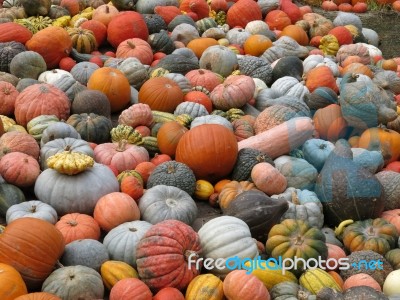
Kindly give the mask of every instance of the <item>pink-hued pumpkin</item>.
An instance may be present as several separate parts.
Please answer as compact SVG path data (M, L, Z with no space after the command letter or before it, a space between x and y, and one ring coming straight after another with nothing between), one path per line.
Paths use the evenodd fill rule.
M111 289L109 299L112 300L152 300L152 294L149 288L140 280L136 278L127 278L119 280Z
M224 82L214 88L210 95L213 105L216 109L220 109L225 111L234 108L239 108L246 104L249 100L253 98L255 89L255 83L253 79L249 76L243 75L232 75L228 76Z
M27 154L31 156L35 159L38 160L40 152L39 146L35 139L29 134L24 132L14 131L6 132L0 137L0 157L8 153L15 152L21 152Z
M234 270L226 276L223 282L223 286L224 294L229 300L269 300L270 298L269 292L262 282L253 274L246 274L246 270Z
M98 240L100 237L100 228L98 224L92 216L84 214L76 213L70 213L72 214L67 214L61 217L59 221L54 226L60 231L64 238L65 243L67 244L73 241L81 239L91 239Z
M394 225L397 229L400 234L400 209L394 209L392 210L384 211L381 216L381 217L389 222Z
M185 77L189 79L190 82L193 87L200 86L205 88L210 92L212 92L215 87L223 82L223 77L220 75L212 71L204 69L199 69L195 70L192 70L187 73L186 73Z
M127 144L125 141L121 141L118 143L106 143L100 144L95 147L94 152L96 162L115 167L119 173L126 170L133 170L140 162L149 161L149 153L145 148L131 144Z
M206 0L182 0L179 7L181 11L188 13L195 13L199 20L207 17L209 16L209 7Z
M138 59L141 63L146 65L150 65L153 60L153 53L150 45L145 41L139 38L132 38L124 41L119 44L117 48L116 55L117 58L123 58L134 57Z
M94 20L98 21L102 23L107 27L109 23L119 12L117 8L111 4L104 4L102 5L101 5L95 9L92 16L92 20Z
M156 292L167 286L174 287L181 290L186 288L192 279L200 273L200 270L196 269L196 258L201 251L200 239L197 233L189 226L182 222L175 220L166 220L152 226L141 239L137 246L136 255L137 261L137 268L139 276L146 285L152 290ZM192 262L189 266L188 257L192 255Z
M20 187L28 187L32 186L35 182L40 173L40 167L38 161L31 156L27 154L20 152L12 152L3 156L0 161L0 174L7 182Z
M380 292L382 291L380 284L372 277L370 275L363 273L358 273L360 274L356 274L349 277L345 280L343 285L343 289L346 290L352 287L359 286L368 286Z
M140 211L134 199L128 195L124 193L120 192L115 192L102 196L96 204L93 215L95 220L100 226L103 230L108 231L125 222L134 221L140 219Z
M332 270L336 270L339 266L338 264L335 269L334 267L335 265L339 260L340 259L347 257L347 256L344 250L338 246L333 244L327 243L326 243L328 250L328 255L327 260L331 259L336 261L334 262L328 262L328 264L326 267L327 269Z
M27 87L19 94L15 102L15 112L14 112L17 123L25 127L29 121L38 116L43 115L55 115L61 120L67 120L70 113L70 101L66 94L52 84L39 83Z
M0 114L3 115L12 115L14 112L15 103L16 99L19 94L19 93L15 87L10 83L5 81L0 81Z
M144 125L145 126L150 127L153 121L153 116L152 112L150 108L147 104L140 103L136 103L121 112L118 119L118 123L130 126L134 128L140 125Z
M262 162L255 165L252 169L251 173L251 177L256 187L268 195L279 194L285 191L287 187L287 181L285 177L275 167L270 164L266 162Z

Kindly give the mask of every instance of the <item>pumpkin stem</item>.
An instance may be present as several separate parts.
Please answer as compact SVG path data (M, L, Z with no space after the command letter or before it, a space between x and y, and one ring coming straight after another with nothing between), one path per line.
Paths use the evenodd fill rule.
M64 266L65 265L61 264L59 260L57 260L56 265L57 268L63 268Z
M35 205L33 205L30 210L31 213L35 213L37 210L37 206Z
M300 202L296 192L294 190L291 195L291 199L293 204L298 205L300 205Z
M370 235L374 235L375 234L374 229L374 227L373 226L369 227L369 228L368 232L369 230L368 234Z
M175 168L173 164L169 164L167 169L167 173L170 174L175 173Z
M319 149L326 149L327 147L328 146L324 143L322 143L321 145L320 143Z
M74 220L69 220L68 222L67 220L67 224L73 227L77 226L79 224Z
M335 234L336 236L340 236L341 235L343 231L346 226L351 224L355 222L354 221L350 219L348 220L342 221L339 225L339 226L335 228Z
M304 291L300 290L299 292L298 290L297 299L302 300L307 300L309 297L310 296L309 293L308 293Z
M107 13L108 15L109 11L109 7L107 5L105 8L105 13Z
M71 145L67 145L64 149L64 151L69 151L69 153L72 149L71 150Z
M136 45L130 41L128 39L127 43L128 45L131 49L135 49L136 47Z
M303 241L302 236L301 235L297 235L296 238L295 243L293 244L298 245L302 245Z
M118 148L117 146L116 151L122 152L125 151L126 146L127 142L127 140L123 139L119 141L118 144Z
M129 228L128 230L131 232L135 232L138 230L135 228Z

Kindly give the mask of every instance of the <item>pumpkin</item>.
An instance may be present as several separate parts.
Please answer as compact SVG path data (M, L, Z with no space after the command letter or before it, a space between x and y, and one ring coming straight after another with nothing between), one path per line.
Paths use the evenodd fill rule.
M72 40L68 33L64 28L55 26L51 26L41 30L33 35L31 39L27 41L25 45L27 50L34 51L38 53L42 56L46 63L48 69L52 69L57 67L60 61L64 57L68 57L72 49Z
M305 259L321 257L323 259L327 259L328 251L325 241L325 236L320 229L311 226L306 222L302 220L287 219L278 224L274 225L269 232L266 244L266 251L271 257L276 258L280 257L285 258L293 258L293 256ZM290 270L296 274L301 274L305 268L305 264L298 260Z
M208 47L218 45L217 39L205 37L201 37L192 40L187 44L187 48L191 49L199 59L201 59L200 58L202 54Z
M28 217L41 219L48 222L52 224L56 223L58 219L56 211L49 205L37 200L28 201L21 203L12 205L7 211L6 218L7 225L14 221L20 218Z
M287 36L291 37L302 46L307 46L309 42L309 39L306 32L305 33L304 29L299 26L295 25L289 25L284 27L280 35L281 36Z
M123 73L117 69L108 67L104 67L98 69L94 71L90 77L87 85L89 89L97 90L103 92L107 96L110 103L111 108L111 112L115 112L119 111L123 109L129 104L130 100L130 88L129 81Z
M208 221L199 229L198 233L200 238L202 250L202 255L205 259L209 258L213 259L211 263L209 263L211 273L217 276L224 277L236 267L231 264L236 262L232 258L244 259L244 258L252 260L258 255L258 249L255 241L252 237L248 226L245 222L235 217L229 216L219 216ZM226 232L226 228L230 228L229 233ZM221 258L224 263L221 265ZM229 269L226 265L229 264ZM199 262L196 263L198 266Z
M30 40L32 36L32 32L22 25L15 22L9 22L5 23L1 23L0 26L0 43L12 42L13 41L18 42L24 44L29 40Z
M214 45L216 46L211 46L206 49L202 54L199 60L199 65L200 69L204 69L209 70L218 74L225 77L229 76L237 67L238 61L236 55L230 48L224 46L218 45ZM221 64L221 61L224 61L224 64Z
M134 199L126 194L118 192L114 192L103 196L99 199L95 206L93 216L96 221L104 231L109 231L119 225L125 222L132 221L140 219L140 211Z
M244 299L242 300L250 299L259 300L263 299L268 300L271 298L267 289L259 279L255 276L251 274L247 274L245 270L234 270L227 275L223 282L223 288L225 296L230 300L235 300Z
M343 117L340 106L336 104L331 104L323 108L319 108L314 115L313 119L315 126L320 138L333 142L337 141L337 140L346 136L348 126L346 121Z
M100 143L104 143L110 140L110 132L112 128L112 123L110 119L104 116L99 115L92 113L89 114L85 113L79 114L74 114L69 117L66 122L70 125L73 126L80 135L82 139L88 142Z
M97 42L95 37L92 31L87 29L79 28L68 28L67 31L72 41L72 46L80 53L84 53L89 54L97 49Z
M400 234L400 217L399 219L400 213L400 209L393 209L391 210L387 210L382 213L381 218L385 219L385 220L394 225L397 229Z
M369 275L367 274L360 273L351 276L346 279L346 281L344 281L343 290L346 290L352 287L357 286L368 286L380 292L382 291L381 287L378 282Z
M157 291L164 287L169 286L183 289L187 287L192 279L199 274L200 270L196 269L194 264L194 260L188 262L188 257L192 256L196 257L201 250L200 239L198 234L190 227L184 223L176 220L167 220L152 226L145 234L137 246L136 255L136 262L139 275L143 282L147 284L152 290ZM159 272L162 270L170 270L167 272ZM181 274L178 278L175 274ZM169 249L163 251L160 249Z
M383 286L383 290L384 294L390 297L392 296L396 297L400 292L398 287L397 284L400 272L398 271L400 270L396 270L392 272L391 272L386 279Z
M312 293L316 295L325 287L329 287L339 292L343 291L341 288L329 273L321 269L317 268L315 269L311 269L306 271L300 276L299 281L300 285L301 285L307 289Z
M39 83L30 86L23 90L18 96L15 102L15 109L14 113L16 118L17 123L25 127L29 121L40 115L54 115L61 119L65 120L69 117L70 109L70 102L66 94L51 84Z
M118 14L119 13L118 9L114 6L109 4L102 4L93 11L92 20L96 20L102 23L107 27L112 18Z
M223 282L219 278L212 274L202 274L195 277L190 283L186 290L185 299L190 300L194 300L202 296L211 298L217 300L222 300L224 296L223 286Z
M10 83L4 81L0 81L0 100L2 104L2 106L0 110L1 115L9 115L13 114L14 111L15 101L19 93L14 86Z
M3 134L0 138L0 157L1 157L8 153L17 152L21 152L27 154L31 156L35 159L39 159L39 147L35 139L30 135L26 133L17 131L11 131Z
M94 166L94 160L91 156L77 152L68 151L64 151L55 154L47 159L46 163L48 167L53 169L62 174L71 175L75 175L84 171Z
M145 41L139 38L132 38L125 40L118 45L116 53L116 58L123 58L134 57L138 59L143 64L150 65L153 60L153 53L151 48L149 44Z
M184 163L192 169L197 179L203 179L211 181L215 181L222 178L227 175L232 171L237 155L237 145L236 138L232 132L224 126L215 124L203 124L192 129L184 134L179 141L177 147L175 156L177 161Z
M14 299L21 300L58 300L62 299L58 297L53 294L52 294L45 292L33 292L35 293L31 293L24 295L20 296Z
M396 161L400 158L400 133L393 130L375 127L365 130L361 135L359 141L358 146L370 150L381 151L383 155L386 164Z
M400 249L396 248L396 249L389 250L385 255L385 259L391 264L394 270L396 270L400 269L400 263L399 259Z
M398 194L397 196L398 190L398 185L397 183L400 178L398 173L397 172L389 171L382 171L377 173L376 172L376 176L379 181L382 185L385 192L385 210L397 209L399 207L398 204ZM391 217L394 219L396 218ZM396 214L393 215L396 216ZM394 213L396 212L395 210Z
M64 238L65 244L67 244L73 241L83 239L89 239L98 240L100 237L100 228L97 222L90 216L85 214L75 213L70 213L72 214L67 214L61 217L55 225L56 228L60 231Z
M107 29L106 25L101 22L97 20L92 19L84 22L80 25L80 29L81 28L92 31L94 36L96 40L96 45L99 47L103 44L106 39L107 35Z
M6 211L7 213L8 208L15 204L22 203L25 201L25 196L21 189L20 189L14 185L6 183L7 182L2 182L0 185L0 217L3 218L6 216Z
M118 123L121 124L128 125L134 128L140 125L149 126L152 124L153 120L153 116L152 112L150 108L147 104L137 103L132 105L128 108L122 111L118 118Z
M167 154L172 157L176 156L175 155L176 148L180 139L183 135L188 129L182 125L175 121L171 121L163 124L159 129L157 134L157 138L158 146L161 152L162 153Z
M266 15L265 20L271 30L278 30L282 31L285 27L292 24L292 23L289 17L284 11L277 9L269 11Z
M87 89L86 86L86 81L84 86L83 84L82 84L76 80L72 77L67 75L65 75L54 81L53 85L54 85L64 92L70 100L71 101L73 101L76 94Z
M165 220L178 220L189 225L193 223L197 216L198 210L194 201L188 193L174 186L158 185L147 189L143 196L139 199L139 207L141 214L142 220L146 221L152 224L156 224Z
M196 70L191 70L184 76L188 79L192 86L201 86L208 90L207 91L211 92L215 87L223 82L223 77L220 75L210 70L206 69L200 69Z
M346 227L346 228L343 234L343 242L346 248L352 252L363 250L372 250L383 255L390 250L396 247L396 244L399 237L396 227L385 220L380 218L375 219L369 219L362 221L358 221Z
M40 141L42 136L42 132L51 124L55 122L58 122L59 120L56 116L52 115L41 115L34 118L30 121L28 122L27 127L28 133L35 138L35 139L38 143Z
M82 84L86 86L90 77L93 73L96 70L100 68L96 63L83 61L78 63L71 69L70 73L74 78L77 81Z
M178 289L171 287L166 287L162 289L157 293L153 296L153 300L165 300L169 299L184 300L185 298L183 294Z
M272 287L270 291L271 297L273 299L280 299L280 298L293 300L301 298L308 299L313 299L311 293L305 288L295 282L285 281L280 283L279 283Z
M120 12L111 19L107 27L107 41L116 49L120 43L128 39L133 38L139 38L146 41L149 34L147 26L141 14L135 11L123 11L125 12Z
M27 154L19 152L12 152L3 156L0 161L0 174L8 183L13 184L19 187L28 187L32 186L35 182L40 173L40 167L38 161L31 156Z
M2 284L0 291L0 295L2 299L7 300L13 300L19 296L24 295L28 293L27 288L24 281L21 276L21 275L15 268L8 264L0 263L0 281Z
M50 223L39 219L31 218L27 217L18 219L8 225L4 231L0 236L0 246L3 250L0 254L0 263L4 263L9 264L19 271L23 278L29 289L39 288L43 281L50 275L56 262L60 257L64 249L64 242L63 237L59 231Z
M125 262L113 260L108 260L103 263L100 270L101 276L105 285L109 290L119 281L126 278L138 278L138 275L135 269Z
M323 140L314 138L309 140L304 143L302 147L302 151L304 155L304 159L306 160L316 168L318 172L321 170L327 158L331 152L334 148L334 144L328 141Z
M328 87L335 91L336 92L338 92L338 88L336 84L336 81L334 77L331 69L327 66L318 66L308 72L307 71L306 80L306 85L310 92L313 92L316 88L321 87Z
M270 196L274 194L278 194L283 192L287 187L287 179L275 167L270 164L266 162L262 162L255 165L252 169L251 174L251 178L255 185L259 189L265 193Z
M143 221L131 221L119 225L107 233L104 238L103 243L109 251L110 259L124 262L136 268L136 248L139 242L152 225L150 223Z
M53 294L63 299L76 299L85 297L93 299L100 299L104 297L104 286L100 274L91 268L81 265L69 266L57 269L51 273L43 283L41 291Z
M140 280L136 278L126 278L119 281L111 288L110 295L110 300L115 300L119 299L124 300L132 299L145 300L152 300L152 293L146 284Z
M215 190L218 194L218 205L222 208L226 208L233 199L240 194L245 191L251 190L255 190L256 188L255 184L249 181L237 181L233 180L224 184L222 188L220 189L217 182Z
M374 76L372 70L367 66L361 63L357 62L352 62L354 63L350 63L344 67L341 71L342 76L343 75L347 73L352 73L365 75L369 77L369 78L373 78Z

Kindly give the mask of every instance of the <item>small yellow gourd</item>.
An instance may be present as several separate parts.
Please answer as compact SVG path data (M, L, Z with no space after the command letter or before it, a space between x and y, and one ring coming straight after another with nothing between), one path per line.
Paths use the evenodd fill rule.
M331 275L325 271L321 269L317 268L318 269L310 269L306 271L300 276L299 281L300 285L308 290L312 293L316 295L321 290L326 287L331 288L341 293L342 289L341 288Z
M223 282L219 278L212 274L203 274L195 277L190 283L186 291L185 298L187 300L203 299L212 300L220 300L224 299Z
M207 201L212 194L214 193L214 189L213 185L209 182L205 180L198 180L197 179L196 184L194 195L196 199L203 200Z
M326 35L321 38L319 47L323 52L326 55L330 55L335 56L339 49L339 43L337 39L334 35L330 34L329 34L327 35Z
M128 125L121 124L111 130L111 138L113 142L119 142L124 140L128 143L130 144L139 145L143 143L142 136L139 132L132 127Z
M100 272L105 286L110 290L118 281L127 278L138 278L138 273L133 267L126 263L121 261L110 260L103 263L101 266Z
M67 151L64 151L49 157L46 161L48 167L53 169L61 173L68 175L74 175L82 172L94 165L94 159L91 157L83 153Z

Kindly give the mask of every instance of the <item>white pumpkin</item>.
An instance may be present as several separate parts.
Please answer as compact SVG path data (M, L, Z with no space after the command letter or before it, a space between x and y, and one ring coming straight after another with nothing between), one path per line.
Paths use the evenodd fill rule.
M59 79L64 75L71 77L73 77L71 73L67 71L60 69L55 69L47 71L41 73L38 78L38 80L45 83L52 84Z
M296 97L302 100L304 100L305 95L309 94L310 93L307 87L301 82L295 78L290 76L284 76L275 81L271 86L271 89L282 95L291 95Z
M57 222L58 218L56 210L51 206L41 201L37 200L32 200L12 205L9 207L6 213L6 220L7 224L9 224L17 219L27 217L40 219L48 222L54 224Z
M389 274L386 278L383 287L383 293L387 296L392 298L389 299L400 299L400 269L390 272Z
M269 27L267 23L261 20L255 20L246 24L245 29L248 32L253 35L255 34L259 34L268 36L269 32L270 32Z
M218 268L215 261L218 259L225 261L229 258L237 257L240 259L255 259L259 254L256 242L252 237L248 225L240 219L230 216L222 216L210 220L202 226L198 232L200 238L203 256L205 259L209 258L213 259L211 273L223 277L228 274L231 270L224 265Z

